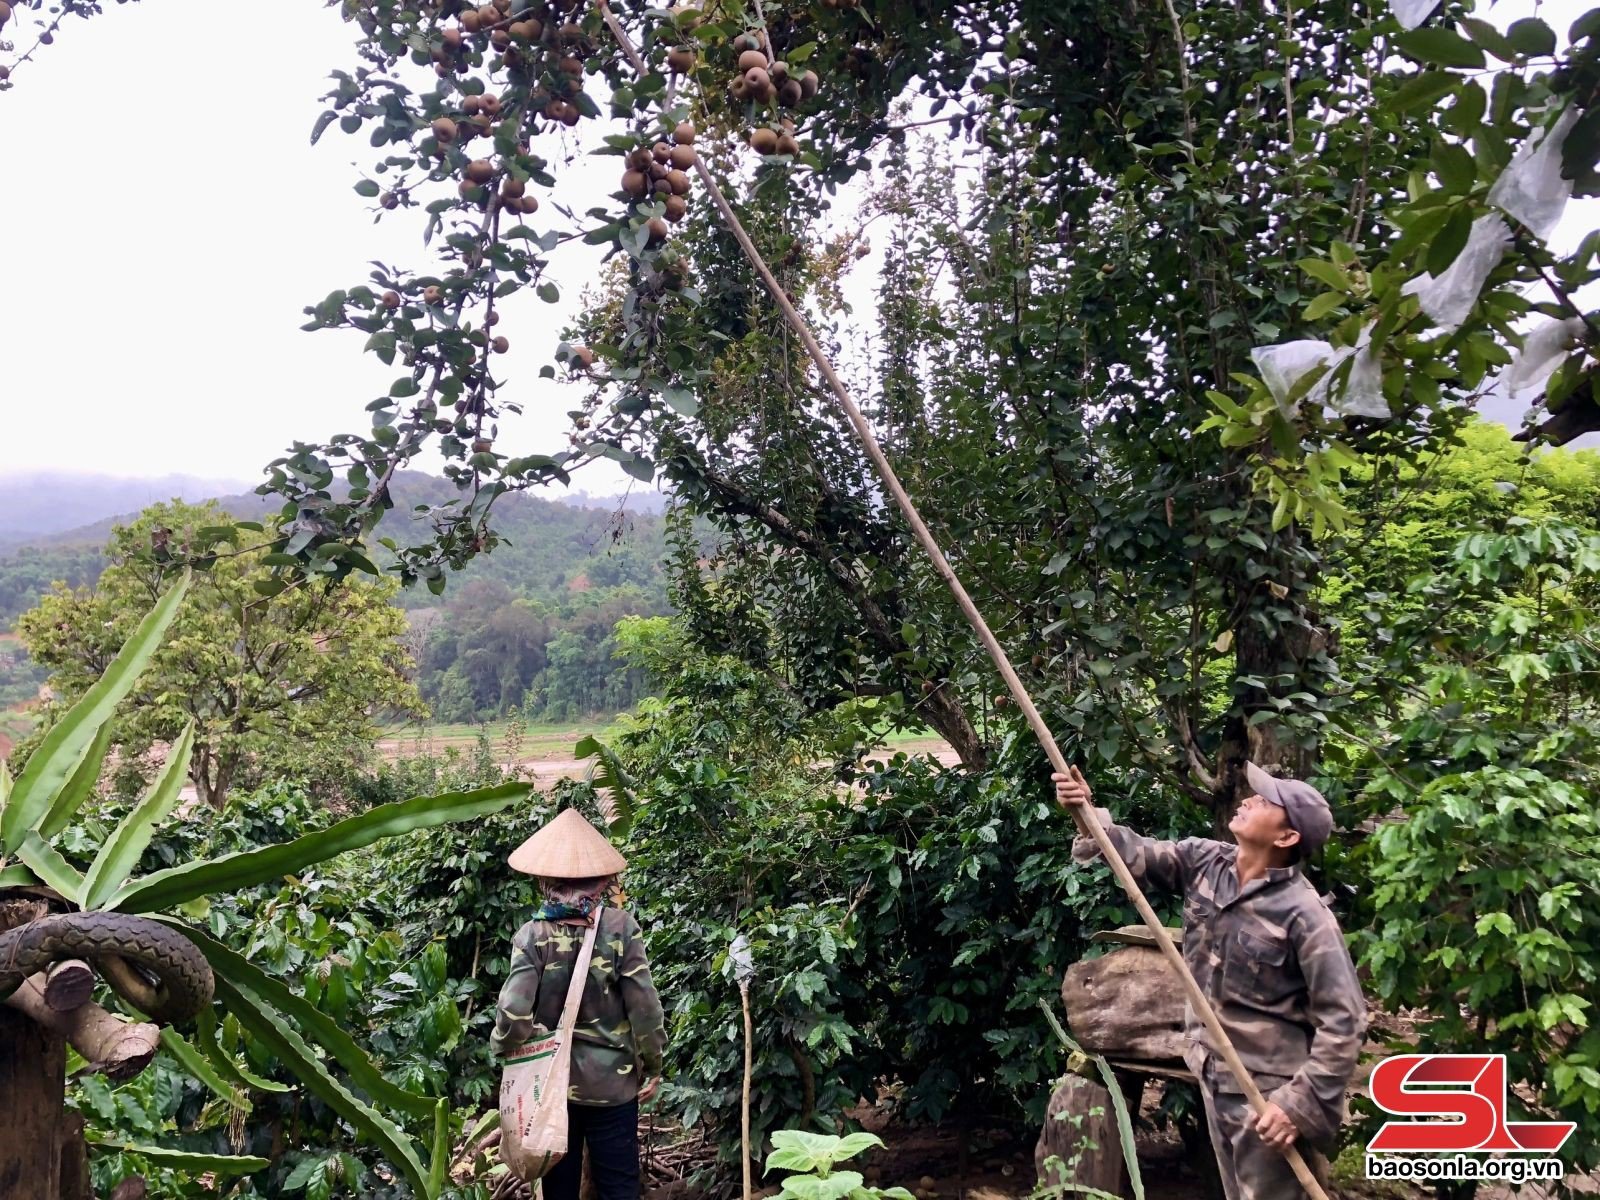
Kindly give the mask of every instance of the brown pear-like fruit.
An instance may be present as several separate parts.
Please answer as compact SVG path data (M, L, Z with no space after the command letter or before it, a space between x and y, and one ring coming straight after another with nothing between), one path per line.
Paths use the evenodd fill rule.
M388 290L383 293L381 299L382 306L386 309L391 311L397 309L401 303L401 299L398 293L392 290Z
M690 178L684 170L670 170L665 178L673 195L686 196L690 190Z
M457 127L454 121L446 117L439 117L432 122L431 129L434 136L441 145L445 145L454 141L457 135Z
M479 438L474 441L472 448L474 454L490 453L492 449L492 443L489 439Z
M1003 710L1010 706L1012 702L1010 695L1001 694L996 696L994 700L994 706L996 710Z
M635 170L646 171L654 160L653 156L650 150L644 147L638 147L628 153L625 161L628 167Z
M664 218L670 223L676 223L682 220L687 213L688 201L684 196L673 194L666 197L664 201Z
M776 153L780 155L797 156L800 152L800 148L796 138L787 132L778 136L776 147Z
M468 34L473 34L479 32L482 26L482 20L477 10L469 10L461 14L460 21L461 28Z
M508 174L502 182L500 192L503 199L516 199L522 197L526 190L526 182Z
M558 70L565 74L575 78L583 74L583 64L582 60L573 56L564 56L557 63Z
M796 80L790 79L778 89L778 101L784 108L794 108L803 102L804 96L801 84Z
M466 179L475 184L485 184L494 176L494 166L489 160L479 159L469 163L465 171Z
M621 189L635 199L642 199L649 193L650 182L645 173L634 169L629 169L624 172L621 178Z
M693 168L696 160L696 153L692 146L684 145L673 146L670 157L671 165L679 171L687 171Z
M697 131L692 121L684 121L677 125L673 132L673 139L676 144L685 146L694 144Z
M735 39L734 48L740 52L749 51L760 51L762 42L759 33L748 31Z
M666 240L670 232L668 224L661 218L653 218L646 224L649 232L648 242L652 245L658 244Z
M484 196L484 188L480 185L466 179L462 179L458 186L459 195L466 200L474 202L482 200Z
M668 52L665 60L669 70L677 74L686 74L692 72L695 66L696 58L694 51L686 47L676 47Z
M536 22L524 20L514 22L507 28L507 32L514 41L529 43L537 40L538 35L532 31Z
M491 34L491 44L495 50L503 52L510 50L512 42L509 32L503 29L495 29Z
M774 84L781 85L790 78L790 70L787 63L781 60L771 63L768 69Z
M493 340L491 344L492 350L496 353L505 354L509 349L509 340L503 335L497 335Z
M736 101L743 102L749 98L749 88L743 75L738 75L733 78L729 85L729 92Z
M670 159L671 146L662 140L654 143L651 149L652 158L657 163L667 163Z
M477 95L468 95L463 102L463 111L469 115L474 115L482 111L483 107L483 100L481 96Z
M432 306L438 304L442 301L443 295L441 288L437 286L429 286L424 289L422 298L425 304Z
M539 204L537 197L531 194L525 194L516 201L520 212L525 215L531 215L537 211Z
M668 163L655 162L653 161L650 166L647 173L651 180L660 181L664 181L671 168Z
M759 49L750 49L741 53L738 60L738 67L741 72L748 72L753 69L759 68L765 71L768 65L768 60L765 54Z
M512 5L512 0L492 0L492 6L502 14L508 13L511 9Z
M500 19L501 15L498 9L492 4L481 5L477 10L481 27L486 29L494 26Z
M1045 659L1044 655L1035 653L1030 660L1031 664L1034 669L1041 669L1045 664Z
M392 210L398 207L399 203L399 197L393 192L384 192L380 198L380 206L386 210Z
M810 99L816 96L820 88L820 80L815 71L807 70L799 78L803 99Z
M574 369L587 371L592 369L595 359L595 352L587 346L580 345L571 347L569 353L569 364Z
M772 89L770 78L764 67L757 67L747 70L744 76L745 82L751 96L758 101L763 101L770 96Z
M776 153L779 136L776 131L764 127L755 129L751 134L749 143L751 148L764 155Z
M932 680L924 680L921 684L921 690L924 695L930 695L936 690L936 686Z
M443 31L442 36L444 46L453 51L460 48L463 44L464 40L461 30L454 28L448 28Z
M582 116L576 106L567 102L564 106L561 118L562 124L569 127L577 126Z
M491 117L497 116L501 111L502 103L498 95L488 94L482 97L482 104L483 112Z

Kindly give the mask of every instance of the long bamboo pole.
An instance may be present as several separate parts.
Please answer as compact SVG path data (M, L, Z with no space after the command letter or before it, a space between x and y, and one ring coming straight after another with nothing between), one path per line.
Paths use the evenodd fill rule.
M943 553L883 451L871 427L804 319L770 270L701 157L697 156L695 168L712 202L786 320L827 383L837 403L914 534L984 646L1057 773L1074 774L1004 650ZM1192 1008L1201 1019L1229 1070L1243 1088L1251 1107L1259 1116L1268 1105L1170 936L1090 806L1083 806L1070 810L1079 829L1091 837L1152 934L1160 951L1176 970ZM641 78L649 70L605 0L594 2L623 53ZM1295 1146L1284 1151L1299 1181L1313 1200L1329 1200L1326 1193Z

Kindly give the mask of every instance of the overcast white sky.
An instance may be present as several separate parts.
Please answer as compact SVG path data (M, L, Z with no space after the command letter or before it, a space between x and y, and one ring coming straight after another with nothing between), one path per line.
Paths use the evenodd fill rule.
M329 130L315 149L308 139L330 68L349 65L356 28L311 0L279 0L270 9L214 0L151 0L109 7L98 19L68 22L54 44L16 72L16 88L0 95L0 159L6 218L0 225L0 273L7 295L0 341L0 471L71 469L140 476L175 473L250 481L296 437L310 440L359 429L364 401L383 392L395 373L360 351L361 335L351 332L302 333L302 307L334 289L365 281L370 257L418 269L428 262L415 212L377 224L351 185L373 156L364 136ZM599 259L598 251L573 242L556 253L553 275L564 296L556 307L529 298L505 314L512 352L500 361L527 413L509 422L500 447L516 454L560 446L577 392L538 378ZM617 160L579 158L562 172L558 197L580 212L610 190ZM606 462L585 470L574 485L599 495L620 489L626 478ZM1594 223L1595 203L1572 206L1555 241L1570 246ZM1537 7L1561 37L1586 0L1558 0ZM1520 0L1490 10L1498 25L1536 8ZM852 300L866 301L875 255L860 267Z

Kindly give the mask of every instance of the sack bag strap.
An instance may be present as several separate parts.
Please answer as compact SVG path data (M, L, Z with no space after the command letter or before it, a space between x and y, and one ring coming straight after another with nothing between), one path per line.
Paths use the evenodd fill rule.
M593 924L588 928L573 966L559 1027L564 1043L568 1042L575 1026L583 992L588 976L595 943L604 908L602 904L594 910Z

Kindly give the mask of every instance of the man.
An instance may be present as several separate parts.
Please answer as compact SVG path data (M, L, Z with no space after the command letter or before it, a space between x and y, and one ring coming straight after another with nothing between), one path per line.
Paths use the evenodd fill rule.
M1325 843L1332 829L1331 811L1322 795L1304 782L1274 778L1252 763L1246 766L1251 791L1228 825L1236 845L1196 837L1174 842L1146 838L1113 823L1107 809L1094 810L1136 879L1184 895L1184 960L1267 1102L1266 1111L1257 1118L1191 1005L1185 1010L1186 1060L1199 1080L1227 1200L1290 1200L1305 1196L1284 1153L1293 1144L1315 1169L1313 1150L1331 1150L1344 1114L1344 1092L1356 1066L1366 1024L1365 1001L1338 923L1297 864ZM1076 767L1071 775L1053 774L1058 801L1070 810L1091 804L1091 791ZM1100 852L1092 839L1079 835L1072 848L1075 861L1091 862Z

